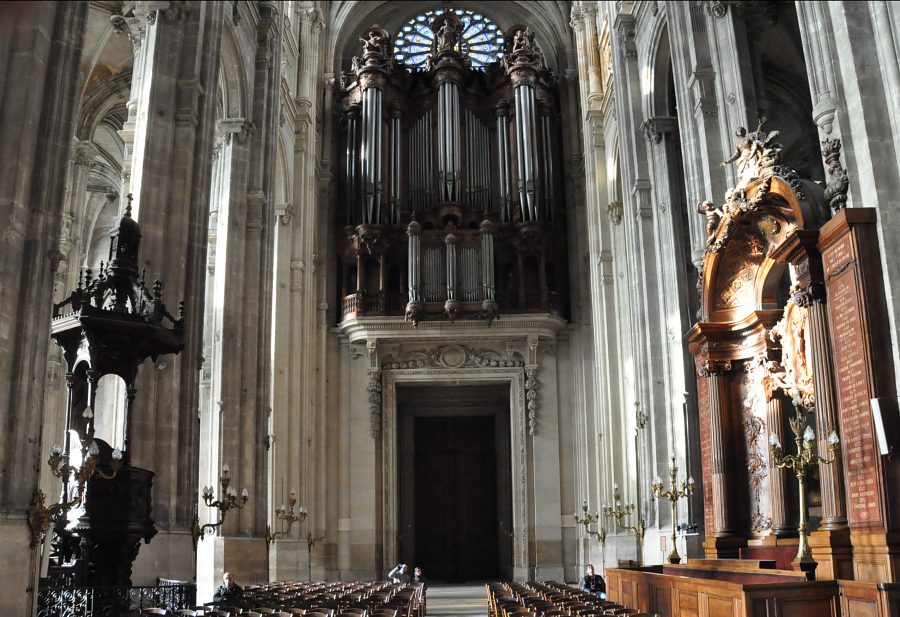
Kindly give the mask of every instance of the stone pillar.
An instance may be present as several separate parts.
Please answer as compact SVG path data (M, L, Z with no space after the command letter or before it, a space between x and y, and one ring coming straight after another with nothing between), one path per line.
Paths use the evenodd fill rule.
M827 7L824 3L795 1L813 106L812 118L818 128L820 140L841 138L839 106L839 95L836 77L834 38L831 32L830 16ZM826 178L828 170L825 164Z
M139 5L154 7L145 14L145 36L141 44L145 56L137 102L131 167L130 190L134 196L133 215L140 224L143 236L141 259L149 280L159 277L167 283L166 297L185 301L185 352L151 370L140 372L132 424L131 463L155 471L152 515L161 531L135 563L133 580L136 585L153 584L161 570L173 578L193 578L193 555L189 532L197 501L198 415L206 273L205 264L216 112L216 93L224 6L212 2L165 5Z
M295 88L281 91L288 158L286 165L289 170L292 192L287 196L294 213L272 229L276 247L273 262L275 281L271 346L273 350L271 397L271 423L272 439L269 518L274 523L272 512L283 500L281 485L298 491L298 503L308 508L309 516L305 522L295 524L288 538L276 542L269 548L269 579L276 580L324 578L323 547L337 542L336 526L331 528L324 493L323 480L329 458L323 420L328 410L322 400L321 379L317 371L325 366L321 356L326 337L316 324L317 300L327 300L317 282L318 263L325 235L319 229L320 189L316 173L321 174L321 182L329 183L331 171L328 162L339 160L332 152L330 139L323 134L323 153L318 168L316 154L319 150L317 90L320 86L321 44L325 23L320 9L304 2L290 17L299 33ZM304 539L308 533L320 538L324 531L327 537L309 550ZM329 111L324 118L326 132L330 131ZM333 107L326 98L323 109L329 110ZM278 87L277 79L270 85Z
M570 25L575 31L579 62L579 75L587 84L587 92L586 97L591 108L597 107L601 102L603 94L603 88L596 25L597 8L591 4L580 2L574 5L571 11Z
M46 460L55 435L44 440L42 423L54 275L60 260L59 250L67 164L70 156L81 78L79 69L88 5L84 3L45 2L39 3L3 3L0 7L0 39L3 43L5 61L0 68L0 80L7 85L0 94L0 145L4 154L0 172L0 319L0 422L4 428L0 441L0 555L5 566L0 574L0 614L31 615L40 552L30 545L31 535L26 519L42 473L47 473ZM47 505L57 501L53 495Z

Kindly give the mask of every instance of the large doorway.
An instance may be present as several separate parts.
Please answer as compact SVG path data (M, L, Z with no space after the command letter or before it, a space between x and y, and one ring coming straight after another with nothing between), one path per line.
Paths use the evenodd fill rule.
M399 560L422 567L429 580L450 582L479 581L508 577L512 571L511 546L511 497L509 439L509 386L420 386L398 387L400 487L398 554Z

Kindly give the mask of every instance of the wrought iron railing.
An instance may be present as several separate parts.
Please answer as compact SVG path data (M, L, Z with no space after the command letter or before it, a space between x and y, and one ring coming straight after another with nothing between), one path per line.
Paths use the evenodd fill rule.
M156 607L171 610L195 608L196 600L196 584L184 584L182 585L165 585L153 587L89 587L39 588L38 593L37 617L120 617L142 609Z

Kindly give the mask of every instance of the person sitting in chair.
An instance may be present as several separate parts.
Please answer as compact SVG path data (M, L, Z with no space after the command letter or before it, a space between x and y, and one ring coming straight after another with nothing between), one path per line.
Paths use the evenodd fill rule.
M215 593L213 600L216 602L222 602L234 600L241 597L243 593L242 588L234 582L234 576L229 572L225 572L223 576L224 584L219 587Z
M594 573L594 568L592 564L588 564L586 567L586 575L583 577L581 587L583 591L596 595L602 600L606 600L606 585L602 576Z

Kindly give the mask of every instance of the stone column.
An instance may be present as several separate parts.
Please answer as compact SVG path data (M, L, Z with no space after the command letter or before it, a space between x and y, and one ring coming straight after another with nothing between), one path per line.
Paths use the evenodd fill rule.
M836 77L834 38L831 32L830 15L824 2L795 2L813 106L812 118L818 128L819 140L828 138L841 139L839 106L839 95ZM825 164L826 178L828 169Z
M4 62L0 67L0 80L7 85L0 94L0 145L4 154L0 172L0 395L0 423L4 428L0 441L0 553L4 566L0 575L0 614L31 615L40 552L29 544L32 538L26 519L42 473L47 473L46 460L56 435L44 439L42 421L54 274L60 260L59 249L67 165L70 155L81 82L79 67L88 7L86 3L41 2L0 4L0 38L3 42ZM55 494L50 496L47 505L57 501Z
M577 47L579 59L579 73L581 78L587 82L587 92L586 96L590 107L595 107L600 104L603 94L603 88L596 25L597 8L591 4L580 2L574 5L571 11L570 25L575 30Z
M138 101L131 165L131 191L134 196L133 213L143 232L141 263L150 279L159 278L166 283L166 297L185 302L185 351L166 363L140 373L132 423L131 461L134 465L154 471L153 517L161 531L135 563L133 580L136 585L152 584L161 570L174 578L193 578L193 551L188 532L194 515L198 489L197 460L199 430L198 417L205 295L205 262L216 113L216 88L224 5L212 3L187 3L155 6L145 14L144 63ZM238 485L245 479L234 477Z

